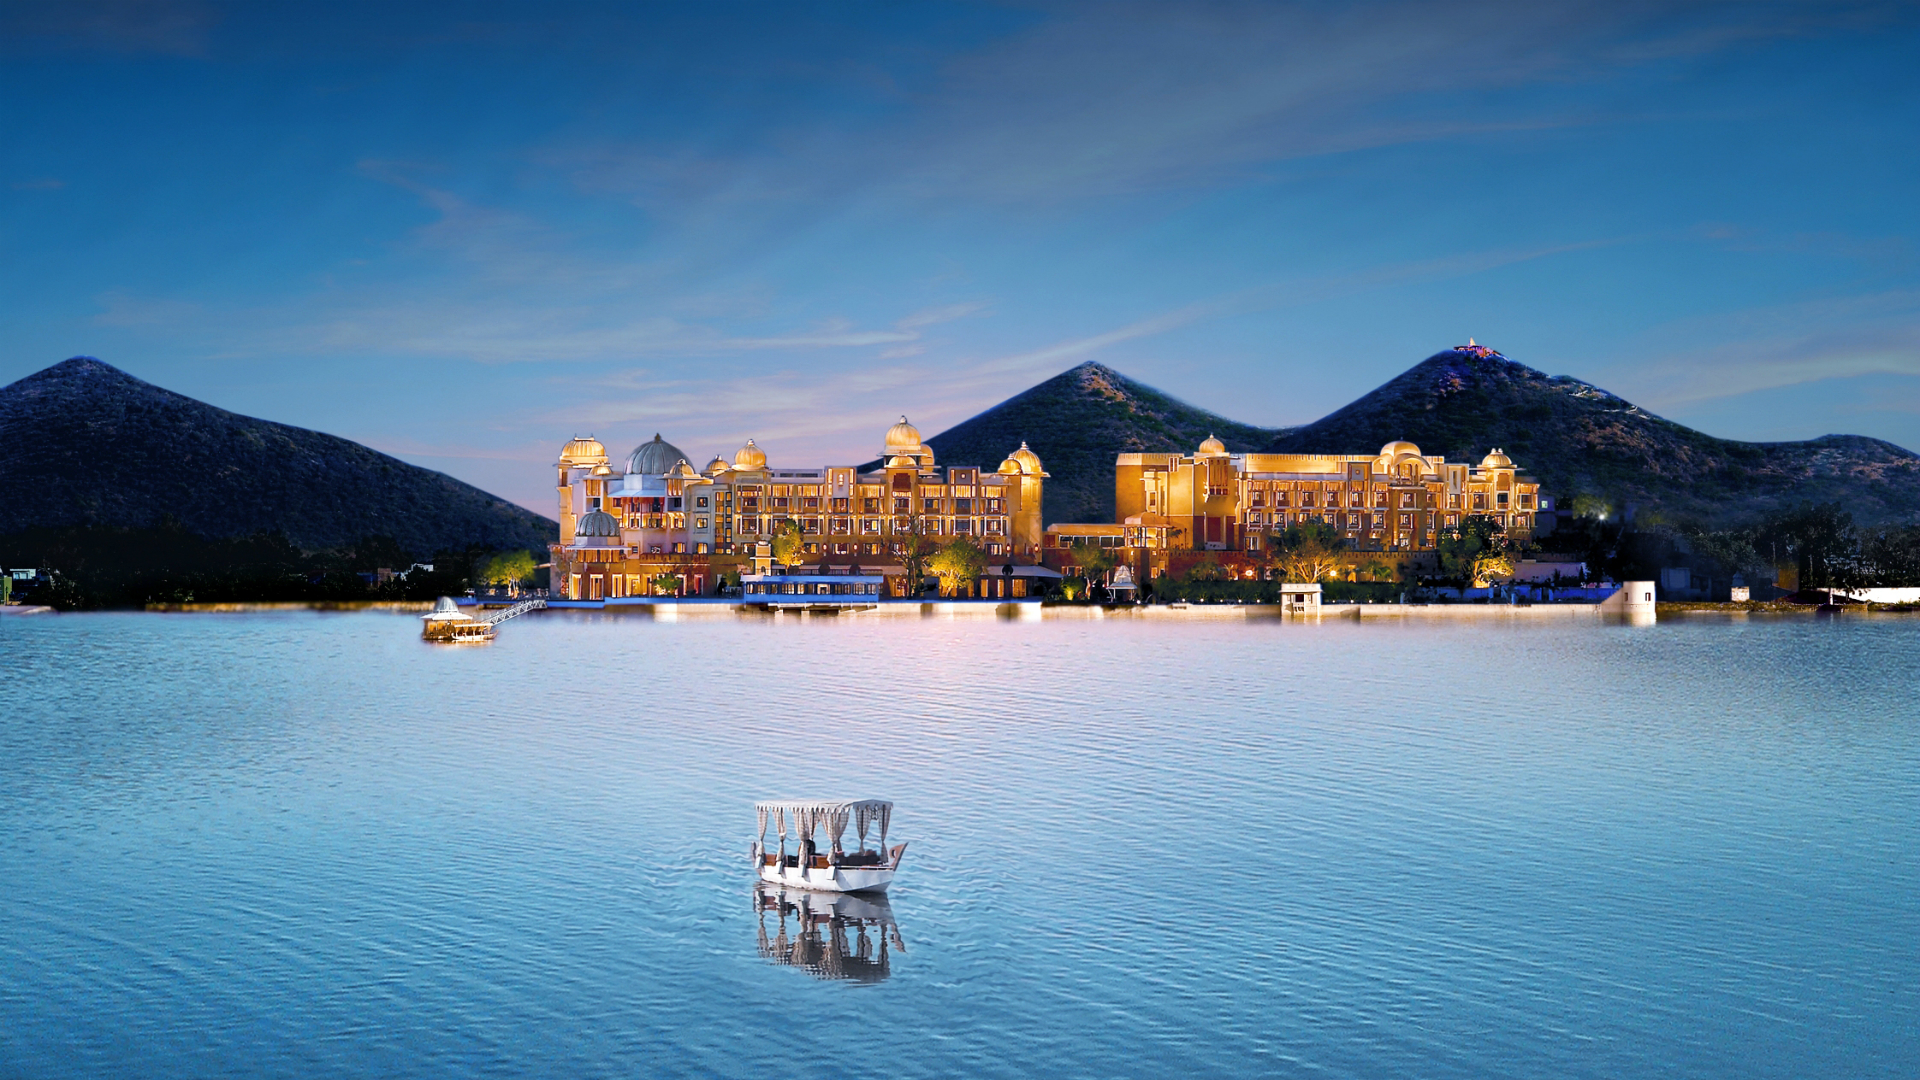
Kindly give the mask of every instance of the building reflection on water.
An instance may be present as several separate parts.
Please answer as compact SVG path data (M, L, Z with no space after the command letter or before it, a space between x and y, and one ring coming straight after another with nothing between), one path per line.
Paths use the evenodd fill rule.
M758 943L761 956L776 963L799 968L819 978L877 982L890 977L889 950L906 951L885 894L862 895L789 889L763 884L754 889L754 908L758 918Z

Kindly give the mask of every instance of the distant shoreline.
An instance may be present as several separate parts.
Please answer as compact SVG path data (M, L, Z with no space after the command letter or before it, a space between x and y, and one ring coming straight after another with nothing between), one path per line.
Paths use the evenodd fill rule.
M643 618L668 619L746 615L951 618L962 617L994 617L1012 621L1048 619L1219 620L1232 618L1371 621L1380 619L1507 620L1621 619L1621 613L1597 604L1494 604L1344 603L1324 605L1318 614L1287 612L1278 604L1205 603L1133 605L1070 604L966 599L914 601L889 600L873 606L830 610L793 608L770 610L729 598L624 598L620 601L552 601L550 611L567 609L630 614ZM226 614L283 611L382 611L400 614L426 613L434 605L421 601L290 601L282 602L221 602L148 604L145 612ZM1831 612L1810 605L1676 601L1656 604L1657 616L1714 615L1745 616L1920 615L1920 605L1848 605ZM49 608L14 608L7 613L54 612Z
M834 611L808 610L768 610L733 599L632 598L616 603L578 601L553 603L553 608L621 613L663 620L755 614L818 617L910 617L927 618L994 617L1009 621L1049 619L1135 619L1156 620L1281 619L1370 621L1382 619L1522 620L1621 619L1620 613L1594 604L1439 604L1345 603L1325 605L1317 615L1286 612L1277 604L1241 604L1219 603L1128 605L1074 604L963 599L918 601L890 600L874 606ZM239 614L284 611L426 613L434 606L426 601L287 601L261 602L155 603L142 608L108 609L184 614ZM1832 610L1807 605L1679 601L1660 601L1656 606L1657 617L1699 615L1812 617L1837 614L1847 616L1920 615L1920 605L1848 605ZM8 605L0 608L0 616L61 613L43 605Z
M432 610L433 603L429 601L286 601L282 602L214 602L192 603L152 603L145 605L144 610L150 612L181 613L235 613L298 610L331 611L353 611L372 610L411 613L422 613Z

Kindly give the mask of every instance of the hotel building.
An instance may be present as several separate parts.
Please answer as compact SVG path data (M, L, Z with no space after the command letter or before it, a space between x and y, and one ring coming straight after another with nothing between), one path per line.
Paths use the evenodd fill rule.
M967 536L998 563L989 572L1000 573L1004 565L1038 563L1043 535L1040 512L1044 471L1038 457L1023 444L992 471L970 466L939 466L918 432L904 417L886 432L878 467L778 468L751 439L728 461L718 456L697 470L684 452L657 436L633 450L622 473L612 469L603 444L591 438L569 441L556 464L560 541L551 547L553 591L570 599L594 600L650 594L655 577L678 577L680 595L713 595L722 574L766 569L771 539L788 521L797 524L803 540L802 568L813 574L845 574L856 568L898 579L904 542L916 533L939 545Z
M1340 532L1354 552L1420 552L1433 550L1440 534L1474 515L1490 518L1511 537L1551 527L1550 507L1537 480L1524 474L1496 447L1475 466L1425 454L1412 442L1390 442L1373 455L1229 453L1218 439L1210 437L1192 454L1123 453L1117 456L1115 476L1116 511L1114 524L1058 524L1048 528L1044 547L1055 550L1084 545L1166 551L1189 550L1259 552L1274 533L1304 522L1323 522Z

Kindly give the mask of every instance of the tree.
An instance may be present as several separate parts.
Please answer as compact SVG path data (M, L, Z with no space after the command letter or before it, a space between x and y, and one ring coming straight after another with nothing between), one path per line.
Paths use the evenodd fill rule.
M1599 496L1589 493L1574 496L1567 504L1567 508L1575 517L1603 521L1611 516L1611 506Z
M1324 521L1302 521L1272 535L1271 545L1282 572L1288 581L1299 583L1313 583L1332 576L1339 568L1346 541L1337 529Z
M404 569L413 562L413 555L399 545L393 537L384 535L372 535L361 538L347 553L348 564L347 569L360 572L370 572L381 568L392 569Z
M1463 520L1460 526L1442 532L1437 539L1436 548L1442 577L1479 588L1487 587L1495 577L1511 575L1514 569L1511 551L1498 520L1484 515L1470 515Z
M1207 555L1188 568L1182 576L1187 581L1218 582L1230 580L1233 575L1212 555Z
M1777 543L1779 549L1796 559L1800 588L1847 589L1861 584L1860 539L1851 515L1835 503L1820 504L1802 503L1798 508L1774 516L1762 527L1762 533Z
M987 554L968 537L962 536L956 538L931 556L926 567L940 578L942 595L955 596L963 586L978 578L987 566Z
M648 579L653 595L663 596L678 595L682 584L682 578L675 574L662 572Z
M799 523L789 519L780 523L773 536L771 543L771 556L773 561L784 566L792 566L798 563L804 547L804 540Z
M922 518L917 512L908 516L907 531L894 533L894 543L899 547L906 584L906 596L911 597L920 596L928 570L928 560L938 546L932 539L924 534Z
M518 587L533 577L537 568L533 556L525 550L496 554L483 565L479 575L481 580L489 585Z
M1096 584L1104 586L1113 570L1119 565L1120 559L1113 549L1103 548L1096 545L1083 544L1074 549L1074 560L1085 580L1089 594Z
M1859 568L1864 584L1885 587L1907 587L1920 586L1920 526L1882 526L1862 534L1860 545Z
M1766 560L1757 550L1752 530L1730 530L1710 531L1695 528L1683 531L1693 556L1710 564L1706 570L1729 579L1736 574L1743 575L1751 584L1772 580Z

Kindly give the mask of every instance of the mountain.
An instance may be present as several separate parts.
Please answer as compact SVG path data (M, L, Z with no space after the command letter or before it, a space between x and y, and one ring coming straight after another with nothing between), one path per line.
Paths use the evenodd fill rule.
M1595 495L1615 507L1635 506L1639 512L1657 511L1670 520L1729 526L1802 501L1838 501L1863 523L1920 520L1920 457L1885 440L1837 434L1798 442L1744 442L1718 438L1663 419L1587 382L1565 376L1550 376L1481 346L1441 351L1345 407L1317 421L1276 435L1263 448L1271 452L1364 452L1401 438L1417 443L1423 452L1476 463L1491 447L1500 447L1565 505L1574 495Z
M994 468L1024 441L1038 455L1049 476L1044 486L1043 519L1047 522L1108 522L1114 517L1114 455L1123 452L1190 452L1210 434L1219 437L1232 452L1256 450L1273 439L1277 431L1236 422L1187 404L1099 364L1088 361L926 440L940 462Z
M557 536L557 523L440 473L415 466L338 437L232 413L144 382L96 359L76 356L0 389L0 535L36 526L102 525L148 527L170 517L197 534L213 538L279 531L299 546L313 550L344 547L369 536L389 535L418 558L476 543L492 549L540 549Z

